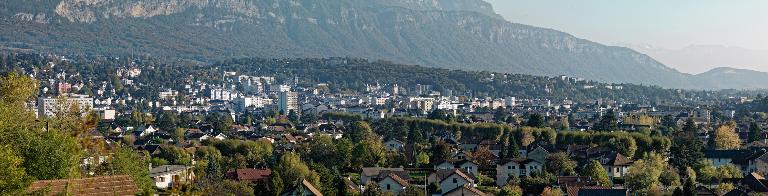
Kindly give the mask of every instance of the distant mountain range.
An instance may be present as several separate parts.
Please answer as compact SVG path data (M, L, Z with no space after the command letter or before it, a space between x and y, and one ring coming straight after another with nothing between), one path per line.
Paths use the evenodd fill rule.
M715 68L726 66L743 69L748 69L765 72L768 71L768 51L716 45L692 45L679 49L670 49L641 44L619 44L648 55L671 67L687 73L702 73Z
M648 56L627 48L607 46L554 30L513 23L505 20L495 13L491 5L480 0L228 0L5 0L0 2L0 46L53 52L118 55L150 55L164 57L194 59L205 61L241 57L314 57L345 56L389 60L395 62L454 69L481 70L539 75L567 75L608 82L644 84L675 88L708 89L737 88L767 88L765 79L750 79L738 84L733 76L760 75L765 73L694 75L681 73L660 63Z

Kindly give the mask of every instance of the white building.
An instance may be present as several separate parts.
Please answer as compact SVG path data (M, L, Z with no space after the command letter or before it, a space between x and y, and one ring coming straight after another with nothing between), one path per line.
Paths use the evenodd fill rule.
M211 92L211 99L214 100L220 100L229 101L238 96L234 93L228 90L222 89L211 89L210 94Z
M475 183L473 179L459 170L453 170L454 172L446 177L440 180L440 187L444 195L450 191L455 189L460 188L466 185L473 187L475 186Z
M154 181L155 187L162 189L170 188L182 185L192 181L194 178L194 173L190 167L182 165L164 165L150 169L150 176Z
M264 108L264 106L266 101L264 98L260 97L240 97L242 98L237 98L233 100L234 103L238 110L243 111L250 107L257 108Z
M93 99L85 95L79 95L73 94L68 97L54 98L38 98L38 116L45 116L52 117L56 115L60 111L65 111L69 110L73 106L79 107L80 111L83 115L89 110L93 108L94 103Z
M291 91L291 87L287 85L270 85L270 92L286 92Z
M297 110L299 109L298 104L298 93L294 92L290 92L284 91L279 93L278 102L278 111L282 111L286 114L287 114L292 110L296 112L300 112Z
M514 160L508 160L498 165L496 169L497 173L496 180L496 184L500 186L506 185L511 176L517 176L517 177L530 175L532 172L539 171L543 168L543 164L537 161L530 159L521 160L520 161Z

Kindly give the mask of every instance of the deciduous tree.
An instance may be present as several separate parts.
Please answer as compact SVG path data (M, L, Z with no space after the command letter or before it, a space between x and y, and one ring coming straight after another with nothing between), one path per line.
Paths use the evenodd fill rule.
M601 186L608 186L612 185L612 184L607 172L597 160L593 160L588 164L585 167L582 171L581 175L584 176L588 176L590 177Z
M735 122L731 121L717 128L715 132L714 137L715 145L716 149L728 150L733 149L740 149L740 142L739 135L735 132L736 126Z

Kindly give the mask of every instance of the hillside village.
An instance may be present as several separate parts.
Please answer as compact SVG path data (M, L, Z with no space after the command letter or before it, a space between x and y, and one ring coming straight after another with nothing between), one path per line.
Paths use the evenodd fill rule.
M574 100L555 96L525 97L508 96L492 97L457 91L434 84L365 83L364 88L335 90L340 83L305 83L300 77L282 78L278 75L252 75L232 70L212 70L210 77L167 78L186 81L176 86L157 86L160 81L146 80L150 67L129 64L113 70L105 76L88 76L82 72L63 69L52 61L19 68L1 80L9 84L0 90L29 89L31 97L5 99L3 114L9 117L0 121L5 137L19 137L13 130L24 130L9 125L29 123L44 139L49 132L61 132L75 144L76 163L67 169L78 171L42 175L28 171L21 190L27 192L47 191L52 194L74 191L83 195L92 190L84 188L119 190L128 194L192 195L631 195L751 195L768 193L768 182L763 176L768 174L768 136L761 127L768 127L765 111L760 108L768 99L762 95L730 97L719 99L683 98L691 102L674 106L658 100L631 100L609 97L587 100ZM624 85L598 83L561 75L547 79L578 86L583 90L625 91ZM35 157L4 146L0 151L24 158ZM553 91L557 86L544 85L542 92ZM1 92L0 97L8 97L11 93Z

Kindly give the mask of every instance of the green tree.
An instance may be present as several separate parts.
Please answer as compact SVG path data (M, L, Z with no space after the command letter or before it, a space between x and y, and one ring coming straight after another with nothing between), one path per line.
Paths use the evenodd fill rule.
M452 151L449 145L442 141L438 141L437 143L433 145L431 150L432 154L431 159L432 157L432 162L442 160L447 160L451 158L452 156Z
M676 170L675 172L676 169L669 167L667 167L664 172L663 171L661 175L659 178L659 182L666 188L674 186L681 186L680 177Z
M643 159L637 161L630 167L626 176L625 175L626 186L632 190L642 194L646 194L658 188L661 184L659 180L663 172L663 169L666 168L666 163L663 156L659 154L653 153L648 155Z
M719 175L716 168L711 161L702 161L697 167L696 174L698 182L706 184L710 184L719 181Z
M350 167L352 162L352 156L354 146L350 139L346 138L342 138L335 141L335 147L337 150L339 161L337 165L343 168L348 167Z
M173 133L176 131L178 122L177 121L177 116L173 113L169 111L163 111L158 117L156 123L159 129L166 132Z
M311 171L307 165L303 162L301 160L297 154L293 153L286 153L281 156L276 169L282 177L282 182L287 185L292 186L298 185L302 180L306 180L315 185L317 189L322 189L319 177L315 172Z
M719 179L738 178L743 178L743 175L741 171L736 165L732 164L728 164L724 165L717 168L717 172L718 176Z
M353 143L359 143L363 140L378 140L378 135L377 137L368 123L363 121L358 121L353 123L350 129L351 130L350 137Z
M25 170L22 166L23 159L15 154L10 147L0 145L0 195L19 195L29 186L32 181L32 178L26 174Z
M572 160L567 154L563 152L555 153L549 155L546 160L545 167L548 172L559 175L564 175L569 176L575 174L575 169L577 165L576 161Z
M683 170L687 167L691 167L695 165L704 158L704 152L703 154L704 144L696 137L695 132L696 131L695 124L691 124L687 123L683 132L682 133L678 133L674 136L671 148L670 149L670 158L669 163L680 170ZM694 133L689 132L685 131L685 130L689 130L693 129Z
M501 196L522 196L523 194L523 189L516 185L507 185L503 187L502 187L498 195Z
M687 196L696 196L697 194L695 179L690 177L688 178L687 178L683 186L683 188L682 195Z
M18 106L23 104L34 99L38 91L39 84L37 81L30 77L15 73L16 72L11 72L4 77L0 77L0 100L4 103L10 105L14 105Z
M517 134L511 133L509 134L508 135L509 139L508 140L509 146L505 149L507 150L506 154L507 153L506 157L509 158L519 158L520 156L519 147L519 143L515 136Z
M353 167L357 168L375 166L381 166L386 163L385 154L386 150L384 148L382 143L378 140L364 140L357 144L353 149L352 153L352 157Z
M133 179L135 184L143 191L149 193L153 192L153 183L149 175L148 164L147 158L139 156L137 152L132 149L127 147L124 147L119 149L114 153L110 162L109 163L109 168L113 169L113 174L118 175L130 175Z
M419 152L416 157L416 162L418 166L423 167L428 166L429 164L429 158L430 158L428 154L424 152Z
M212 124L215 131L221 132L225 132L229 131L234 121L230 115L225 113L214 112L205 117L207 118L204 120Z
M762 130L762 128L759 123L753 122L750 124L748 142L750 143L755 141L759 141L762 140L762 134L761 136Z
M288 118L290 122L294 124L298 124L300 119L299 120L299 116L297 112L293 110L290 110L288 114Z
M546 123L545 119L543 118L545 117L540 114L536 113L534 113L530 115L526 125L532 127L536 127L540 128L545 127Z
M243 149L242 152L248 162L248 165L252 167L262 166L266 166L268 162L274 151L273 145L268 141L264 140L254 141L246 141L248 140L242 142L241 147Z
M21 154L24 158L24 166L28 174L39 180L66 179L79 173L78 168L78 164L80 160L81 150L76 140L67 134L53 130L51 131L43 132L33 145L29 146L29 148L23 149Z
M552 184L556 181L556 177L553 175L546 172L541 171L539 172L532 172L532 174L528 176L523 177L520 182L520 185L526 195L540 195L544 190L544 189Z
M371 182L372 183L368 183L365 187L365 190L363 191L362 196L380 196L384 195L384 194L380 188L377 183Z
M282 176L280 175L280 171L275 170L274 169L270 178L270 186L269 186L273 195L275 196L279 196L284 190L284 188L285 184L284 184Z
M161 153L157 156L166 160L172 164L179 165L191 165L192 158L190 154L185 151L184 149L178 147L167 145L165 145L161 147Z
M717 128L714 135L714 140L715 148L718 149L728 150L735 149L739 149L741 145L740 146L740 141L738 133L736 133L736 126L735 122L731 121Z
M224 170L221 164L221 161L213 157L207 157L207 163L205 171L205 176L208 180L212 180L215 181L223 179L224 175Z
M597 160L593 160L588 164L585 167L582 171L581 175L584 176L588 176L590 177L597 182L599 186L609 186L612 184L607 172L603 167Z
M426 195L423 189L416 186L407 186L404 191L401 195L404 196L426 196Z

